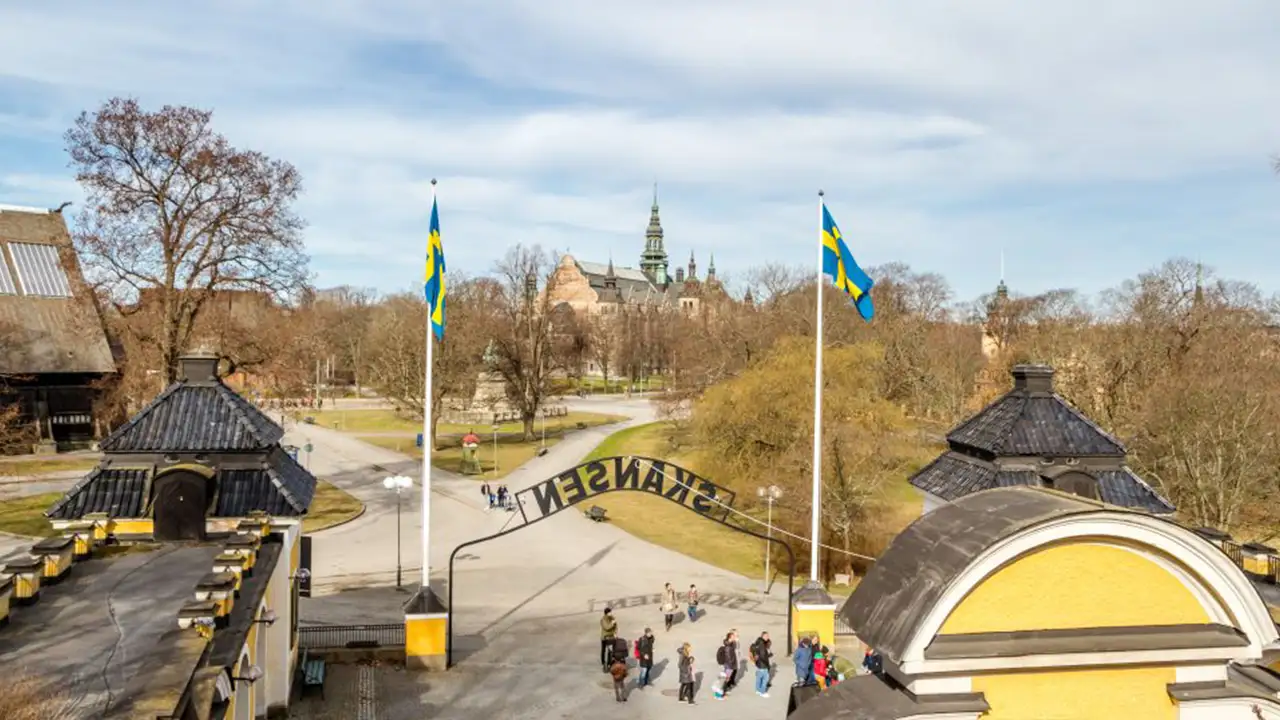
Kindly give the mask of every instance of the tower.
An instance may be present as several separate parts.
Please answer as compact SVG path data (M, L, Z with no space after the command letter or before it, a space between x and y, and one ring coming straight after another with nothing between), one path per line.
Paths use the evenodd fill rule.
M711 253L707 272L707 279L708 283L716 282L716 272L714 260L714 253Z
M660 221L656 182L649 223L646 233L645 249L641 256L640 266L645 275L656 285L664 287L669 283L668 272L668 257L663 244L663 230Z
M691 281L696 279L696 264L693 251L691 250L688 264L687 279Z
M605 288L611 290L616 289L617 285L617 279L611 255L610 256L604 282Z

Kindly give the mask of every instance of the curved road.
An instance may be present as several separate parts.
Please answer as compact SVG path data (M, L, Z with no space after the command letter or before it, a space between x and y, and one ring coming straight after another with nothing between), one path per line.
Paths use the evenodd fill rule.
M782 716L791 675L783 656L778 690L768 700L753 695L749 670L740 689L724 702L711 698L715 650L727 629L737 628L745 646L764 629L774 637L776 651L785 645L786 597L760 594L759 579L747 579L636 538L607 523L593 523L572 509L518 532L466 550L459 555L454 588L455 658L460 664L449 673L422 675L398 703L384 707L380 717L495 718L595 718L606 712L615 718L646 717L676 704L675 648L679 642L691 641L701 677L698 717L747 719ZM301 610L308 621L326 623L395 622L406 593L387 592L395 580L396 497L380 485L386 474L406 474L420 482L420 462L334 431L306 425L290 429L288 443L313 443L312 471L363 500L369 509L357 521L313 535L314 598ZM514 515L485 509L476 480L433 469L431 585L444 597L448 557L458 544L499 531ZM607 677L599 669L598 619L605 604L614 607L623 637L634 640L647 625L655 628L658 639L656 687L634 693L626 705L615 706ZM608 435L626 426L653 421L654 411L646 399L592 398L570 401L571 408L627 416L628 422L576 432L503 479L513 493L577 464ZM665 634L656 599L665 581L682 591L695 583L703 596L704 617L692 624L685 618ZM402 546L406 586L420 581L420 496L415 489L402 497Z

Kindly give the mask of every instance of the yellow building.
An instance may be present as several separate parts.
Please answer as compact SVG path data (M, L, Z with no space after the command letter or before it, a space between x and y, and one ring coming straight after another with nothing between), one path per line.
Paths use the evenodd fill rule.
M964 496L921 517L896 538L841 610L842 618L882 660L883 674L853 677L798 708L793 719L860 718L867 720L1271 720L1280 718L1280 676L1266 667L1280 650L1276 626L1252 582L1221 548L1171 521L1053 490L1015 486Z

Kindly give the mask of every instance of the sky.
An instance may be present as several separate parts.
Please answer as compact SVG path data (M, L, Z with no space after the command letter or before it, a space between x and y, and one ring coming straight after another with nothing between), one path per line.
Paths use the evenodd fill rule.
M416 288L421 281L432 178L437 178L444 244L450 270L485 274L511 244L536 244L590 260L637 265L656 181L672 271L695 252L701 273L713 252L718 272L740 287L749 269L770 262L817 265L820 188L862 266L898 261L946 276L962 301L991 290L1000 278L1001 254L1010 288L1023 294L1070 286L1094 294L1178 255L1201 261L1221 275L1280 291L1280 183L1271 166L1280 145L1280 5L1271 0L1071 0L870 1L858 0L287 0L204 3L0 0L0 203L51 207L83 197L68 166L61 136L78 113L117 95L136 97L147 108L180 103L214 110L214 126L234 144L292 162L302 173L305 193L299 202L317 286L348 284L390 292Z

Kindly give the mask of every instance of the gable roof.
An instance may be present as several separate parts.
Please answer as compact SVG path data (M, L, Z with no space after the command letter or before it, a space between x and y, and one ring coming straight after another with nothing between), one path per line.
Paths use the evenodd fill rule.
M1013 369L1015 384L1013 389L984 409L959 425L948 434L947 439L952 448L969 449L996 456L1123 456L1127 452L1120 441L1105 431L1055 392L1047 379L1052 377L1052 368L1021 365ZM1044 380L1044 385L1034 385L1034 380Z
M102 319L83 279L63 216L52 211L0 206L0 373L13 375L63 373L114 373L116 369Z
M283 438L284 430L264 413L221 382L199 382L183 379L171 385L126 423L117 429L101 443L102 451L110 453L135 452L159 453L172 452L248 451L266 449Z

